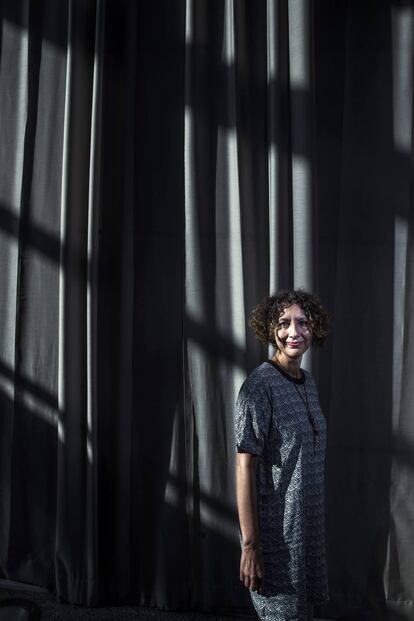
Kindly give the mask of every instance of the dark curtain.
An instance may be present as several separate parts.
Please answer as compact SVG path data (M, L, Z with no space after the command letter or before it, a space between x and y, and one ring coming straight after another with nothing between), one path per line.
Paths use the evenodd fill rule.
M316 375L329 432L326 492L327 538L331 600L318 616L357 619L414 619L413 469L413 300L412 113L414 38L414 2L399 0L255 0L118 0L1 0L0 11L0 576L49 588L63 601L88 605L138 603L174 610L185 609L225 613L251 612L249 598L238 582L239 543L234 491L233 403L244 376L266 356L246 327L248 311L268 292L283 287L304 287L319 293L331 315L331 336L321 352L313 352L304 363Z

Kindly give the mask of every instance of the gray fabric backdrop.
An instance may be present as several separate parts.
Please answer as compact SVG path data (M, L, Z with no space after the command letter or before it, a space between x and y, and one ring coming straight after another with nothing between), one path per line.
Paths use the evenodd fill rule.
M234 493L232 412L235 396L245 375L266 356L244 324L248 311L274 288L301 286L318 292L333 319L330 340L304 363L317 377L329 431L327 466L327 527L331 602L321 615L363 619L414 619L414 501L412 480L414 429L413 269L412 124L414 1L244 0L118 0L1 0L0 47L0 572L6 578L47 586L66 601L86 604L139 602L165 608L233 612L251 611L248 597L238 584L238 533Z

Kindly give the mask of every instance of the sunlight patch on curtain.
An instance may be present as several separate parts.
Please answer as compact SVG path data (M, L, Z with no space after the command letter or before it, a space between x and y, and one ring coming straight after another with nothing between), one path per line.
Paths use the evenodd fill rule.
M223 39L222 62L224 66L231 68L234 66L235 57L234 40L234 0L225 0L224 21L224 34Z
M172 431L170 461L168 470L169 476L166 482L164 497L165 502L166 502L173 507L178 508L179 506L179 494L178 479L179 475L176 451L177 446L179 443L179 435L180 433L177 412L174 418Z
M198 228L196 206L196 175L194 158L195 144L195 136L193 111L188 102L190 95L190 80L191 56L189 52L193 37L193 0L189 0L186 4L186 26L185 37L187 49L187 58L186 63L187 81L186 85L187 91L187 100L184 112L184 173L185 195L185 239L186 281L185 286L186 300L186 312L191 319L198 323L203 323L204 307L201 289L197 287L201 277L200 250L197 241L197 232Z
M278 159L278 151L275 144L270 144L268 150L268 169L269 191L269 294L279 289L278 283L279 279L278 277L280 268L278 260L277 244L278 236Z
M57 424L58 438L58 439L61 444L64 444L66 440L65 426L63 421L59 414L58 416Z
M303 104L297 104L292 109L292 187L293 233L294 281L294 288L302 287L309 290L313 290L313 255L312 246L313 234L312 211L312 183L310 163L310 155L311 128L309 124L309 111L303 108ZM290 87L294 97L298 93L309 94L311 81L310 54L311 49L309 32L310 28L309 0L291 0L288 5L289 15L289 57ZM305 145L305 153L300 153L296 151L299 145Z
M393 318L392 385L392 431L396 442L400 434L401 410L404 343L405 315L406 260L407 254L408 230L407 219L395 215L394 236L394 285ZM390 491L390 498L391 510L386 559L383 575L384 590L387 598L395 598L395 589L396 577L393 570L395 559L398 554L399 525L396 516L401 510L397 507L401 502L400 493L397 486L393 485ZM400 465L397 460L393 462L392 473L392 479L398 480L400 476ZM398 588L402 588L399 583Z
M311 291L313 282L312 263L312 209L311 186L311 176L310 165L306 158L296 155L292 155L292 181L293 203L293 237L294 259L294 284L295 288L302 287Z
M46 405L42 398L38 397L29 390L19 388L19 401L26 406L29 411L37 416L45 422L54 427L58 426L58 415L56 411ZM59 434L59 427L58 432Z
M65 351L65 337L66 315L65 311L66 301L65 291L66 285L65 263L64 250L66 246L66 231L68 211L68 182L69 160L70 114L70 86L72 82L72 50L70 37L69 36L66 55L65 108L63 127L63 156L62 160L60 220L61 224L60 235L61 253L59 271L59 352L58 375L58 410L59 414L58 429L58 436L61 443L65 443L65 428L61 413L65 412L66 402L66 379L65 372L66 368ZM70 33L72 28L72 2L68 2L68 33Z
M203 525L213 531L225 537L228 541L239 544L239 537L237 527L237 517L227 513L230 507L226 507L226 511L216 507L206 499L201 499L200 504L200 508L203 518Z
M218 132L217 146L216 199L217 210L216 215L217 236L216 277L216 322L220 332L231 340L233 344L241 348L245 348L245 322L243 302L243 277L239 191L237 157L237 138L235 130L221 127ZM235 368L235 389L240 386L241 377Z
M186 13L185 36L185 40L186 46L192 45L193 41L193 0L187 0L186 5Z
M278 257L277 241L279 236L278 225L278 194L279 164L278 149L276 143L276 132L275 128L277 121L275 118L276 94L276 82L278 78L278 25L276 11L275 0L268 0L267 5L267 80L269 119L268 174L269 194L268 201L269 223L269 294L279 289L279 272L280 268ZM269 356L273 355L273 347L269 352Z
M412 142L412 118L413 84L414 22L414 12L413 7L405 6L392 6L392 59L393 81L393 119L394 141L395 147L405 153L410 153Z
M394 146L397 153L402 157L411 157L412 141L413 70L414 38L414 12L413 7L405 6L392 6L391 11L392 39L392 68L393 122ZM405 208L407 217L403 212L395 216L394 232L394 300L393 369L393 427L397 432L401 405L401 386L403 367L404 335L405 319L407 254L409 241L408 224L411 196L410 191L407 187L406 203Z
M406 272L406 258L407 252L408 230L407 220L401 217L395 216L394 239L394 299L393 354L393 414L392 418L394 431L398 428L398 422L400 413L401 391L402 363L402 354L404 346L404 332L405 320L404 316L405 302Z
M0 372L0 392L11 400L14 398L15 384L14 379L12 379ZM3 360L0 361L4 364ZM0 238L0 244L1 242L1 236Z
M197 213L195 208L196 198L195 173L195 165L193 155L195 149L195 145L193 115L191 108L187 105L185 109L185 144L184 148L185 176L185 228L186 250L186 311L189 317L198 323L202 323L204 319L204 308L202 292L200 285L201 271L201 262L200 251L197 239L198 224L197 221Z
M18 309L19 251L17 238L22 186L24 155L24 140L27 117L28 39L27 30L4 20L2 24L2 42L0 70L0 126L2 138L0 142L0 170L5 171L13 171L13 175L5 174L0 175L0 207L6 217L10 216L16 225L14 234L2 230L0 234L0 249L2 266L2 287L4 293L0 310L2 316L0 331L2 348L1 359L8 368L15 369L15 346L16 324ZM7 378L1 377L0 382L1 390L12 399L14 394L14 387ZM15 67L14 72L6 69L10 67Z
M104 11L106 3L102 0L97 2L97 9L95 37L95 48L93 72L90 157L89 174L88 219L87 252L87 400L87 457L90 464L94 463L94 454L97 434L95 429L94 420L97 404L97 380L96 376L98 364L97 357L97 320L98 298L97 275L97 261L99 249L99 207L101 199L100 192L101 167L100 160L102 147L101 132L103 64Z
M267 77L268 85L274 80L278 78L277 66L278 32L277 28L278 24L277 19L277 13L276 0L267 0Z
M0 324L1 356L1 361L9 368L14 369L15 363L15 335L16 315L18 260L18 246L16 237L0 231L0 254L2 262L2 269L1 284L4 294L1 299L0 310L2 318ZM0 377L0 389L8 396L12 398L14 394L14 385L8 378Z
M309 0L289 0L288 4L289 20L289 42L290 64L290 79L291 89L300 88L306 91L310 86L310 32L309 34L310 13Z
M61 47L43 38L41 42L41 60L39 69L35 148L33 162L33 175L36 181L31 188L31 202L33 206L30 211L30 218L31 224L53 248L57 247L59 240L59 233L56 229L56 222L59 218L51 218L50 205L55 198L59 180L57 166L61 158L60 141L57 137L61 131L61 111L60 106L55 104L58 97L57 93L65 86L60 82L65 74L66 56ZM52 260L51 268L57 269L56 258L39 244L38 250ZM27 84L25 88L27 93Z
M3 206L7 205L13 214L18 214L20 210L24 155L24 141L27 117L28 50L28 36L27 29L22 28L4 19L2 23L2 42L0 70L0 107L2 111L0 122L2 139L0 143L0 163L3 170L13 170L14 174L11 179L0 176L0 202ZM15 68L13 72L6 69L11 66Z

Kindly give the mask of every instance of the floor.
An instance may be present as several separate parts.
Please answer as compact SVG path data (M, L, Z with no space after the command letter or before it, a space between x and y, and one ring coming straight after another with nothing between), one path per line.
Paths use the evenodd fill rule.
M120 607L89 608L58 603L53 595L40 589L26 590L15 583L0 580L0 601L11 598L27 599L35 603L41 610L40 621L131 621L135 620L146 621L254 621L255 617L218 616L200 613L177 613L160 611L154 608L128 606Z
M0 581L0 601L11 598L25 599L35 603L41 610L40 621L134 621L138 620L145 621L254 621L254 617L232 617L216 616L199 613L176 613L160 611L154 608L138 607L132 606L89 608L58 603L53 595L40 589L25 590L14 584L11 589L7 581Z

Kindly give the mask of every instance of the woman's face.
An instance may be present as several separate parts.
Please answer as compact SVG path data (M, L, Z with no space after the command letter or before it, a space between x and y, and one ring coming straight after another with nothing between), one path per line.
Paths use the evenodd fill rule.
M312 331L306 315L300 306L293 304L285 309L280 316L274 332L275 336L276 344L280 352L291 358L298 358L302 356L310 346L312 341Z

